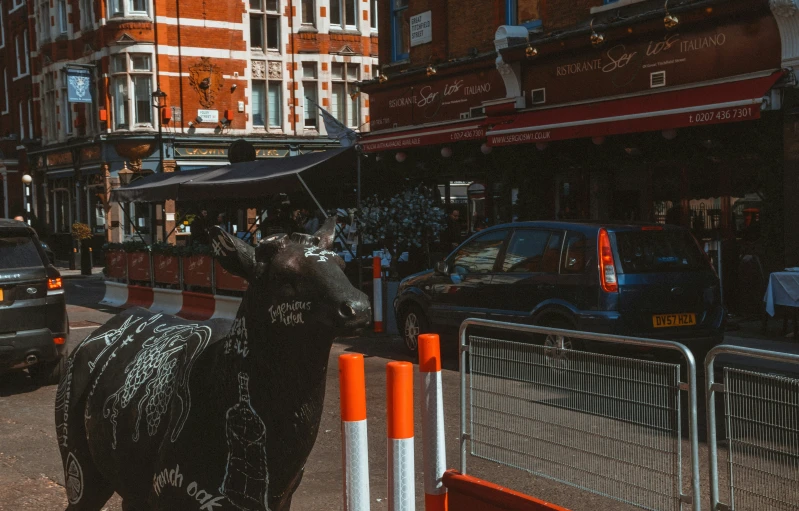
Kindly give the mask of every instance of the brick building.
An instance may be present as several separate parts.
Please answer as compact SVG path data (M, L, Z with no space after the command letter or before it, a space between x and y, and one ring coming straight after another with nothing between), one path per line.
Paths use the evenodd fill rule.
M397 175L438 184L446 200L463 209L472 224L487 217L489 223L519 219L572 219L672 221L691 227L700 239L740 242L761 226L772 267L799 264L799 232L785 227L799 222L799 210L794 199L799 191L795 65L799 58L799 2L788 0L397 0L379 21L381 76L360 85L370 98L371 131L360 140L370 166L364 174L367 184L370 175Z
M208 2L198 0L2 0L6 3L25 1L30 18L29 45L31 82L12 95L12 112L16 115L18 98L25 109L26 155L36 190L35 213L52 228L52 243L59 256L71 252L70 225L77 220L91 225L99 247L105 240L120 241L134 233L119 205L106 203L110 189L118 184L117 173L124 168L137 172L183 171L228 163L228 149L232 141L244 138L255 146L258 158L282 157L339 146L337 141L328 139L315 104L325 108L350 128L368 128L369 110L368 97L356 93L355 82L372 77L377 67L377 0L263 0ZM154 240L173 227L173 204L160 207L125 205L136 230ZM6 19L6 39L12 37L9 23Z
M29 17L29 6L22 0L0 0L0 180L2 184L0 191L0 216L5 217L12 217L24 210L26 206L23 184L21 178L26 168L26 144L30 143L38 134L33 116L34 98L32 92L30 49L33 35L32 22Z

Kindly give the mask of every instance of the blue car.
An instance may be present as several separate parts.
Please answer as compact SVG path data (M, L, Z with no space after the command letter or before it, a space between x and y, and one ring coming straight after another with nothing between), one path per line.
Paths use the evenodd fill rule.
M412 352L416 351L418 333L455 333L463 320L472 317L591 332L673 340L686 344L700 362L709 349L722 341L726 313L721 303L719 279L711 263L690 231L681 227L656 224L624 224L540 221L498 225L473 235L431 270L407 277L401 282L393 307L406 347ZM581 349L580 340L561 336L546 336L542 341L546 346Z

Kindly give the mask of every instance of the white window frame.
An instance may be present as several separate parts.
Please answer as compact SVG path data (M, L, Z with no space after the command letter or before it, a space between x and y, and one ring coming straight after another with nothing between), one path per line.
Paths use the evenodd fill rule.
M67 0L57 0L57 27L60 35L64 35L69 33L68 7Z
M145 52L135 52L131 53L123 52L110 55L112 60L109 70L112 88L112 96L113 130L133 130L143 128L153 128L154 117L150 100L155 79L153 71L153 54ZM150 90L147 95L150 106L150 122L135 122L136 113L135 90L132 78L136 76L148 76L150 80ZM118 111L116 84L118 80L124 80L127 95L125 109L128 122L120 127L116 117ZM134 70L132 60L136 56L146 56L149 60L149 70ZM115 70L113 67L115 58L122 58L125 64L124 70Z
M25 131L24 123L23 102L19 100L18 105L19 128L19 139L20 141L24 139Z
M5 46L5 35L4 18L2 4L0 4L0 48L4 48Z
M311 26L316 26L316 10L317 6L315 0L300 0L300 16L302 25ZM310 20L304 20L305 6L306 2L310 2L311 6L310 10L311 18Z
M12 7L9 11L9 13L11 13L24 6L25 4L25 0L13 0L12 3Z
M9 104L9 95L8 74L8 70L5 66L3 69L4 91L4 108L0 115L8 115L10 107Z
M360 63L355 63L333 62L331 65L332 82L331 87L331 114L340 122L348 127L356 129L360 126L361 111L360 96L356 96L354 100L349 95L355 92L356 87L355 83L360 79L361 72ZM342 110L342 118L339 117L339 112L333 111L332 101L335 85L343 85L344 93L343 102L343 106L339 106ZM355 119L350 119L349 101L357 102L354 114ZM332 74L333 69L337 65L342 65L343 76ZM350 81L348 70L352 67L357 70L354 80Z
M252 78L253 88L257 85L263 84L264 95L263 96L263 123L255 123L255 108L254 98L252 99L253 103L253 127L259 129L278 130L282 130L282 115L283 87L282 78L268 79L268 73L262 78ZM271 123L271 117L272 111L269 107L269 94L270 86L277 86L279 96L276 101L277 109L277 123Z
M379 27L378 22L379 4L378 0L370 0L370 28L372 32L377 32Z
M318 109L315 105L311 105L307 98L307 89L313 87L313 99L318 106L320 97L319 90L319 63L315 61L305 61L301 63L301 78L302 83L304 112L302 119L303 125L303 129L308 130L319 130L320 121ZM314 69L310 76L306 75L306 69ZM314 125L306 124L309 119L314 119Z
M151 0L144 0L145 4L145 11L137 11L132 8L132 3L136 0L108 0L107 4L109 17L125 18L130 17L150 17L152 10Z
M249 20L251 28L255 18L259 19L262 37L262 46L257 46L253 44L252 37L250 37L250 50L263 53L267 52L280 52L281 38L281 16L278 10L269 10L267 6L268 2L265 0L260 0L260 9L256 8L252 8L252 2L249 3L250 7L249 11L250 15ZM269 23L270 19L277 21L277 26L276 45L273 47L268 44L270 32ZM279 10L279 1L276 6Z
M358 23L359 5L359 0L338 0L338 7L339 23L333 23L332 19L333 13L333 0L330 0L330 21L331 27L342 29L356 30ZM352 5L353 10L353 14L355 18L350 24L346 17L347 5L348 3Z
M94 19L94 4L93 0L80 0L81 28L93 27L95 22Z
M17 69L16 78L23 76L22 74L21 65L22 63L20 51L19 36L15 37L15 45L16 63Z
M34 139L34 134L33 113L33 109L32 105L33 101L32 98L29 98L27 107L28 109L28 127L29 139Z

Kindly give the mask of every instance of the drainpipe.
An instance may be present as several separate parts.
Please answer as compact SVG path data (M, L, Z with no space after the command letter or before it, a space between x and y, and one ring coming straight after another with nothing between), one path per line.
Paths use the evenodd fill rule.
M181 27L180 22L181 18L180 13L180 0L176 0L177 35L178 55L179 77L179 98L181 113L181 118L180 123L181 133L185 133L184 128L183 88L182 63ZM174 139L173 141L173 148L174 146Z
M292 115L291 122L293 135L297 135L296 124L296 103L295 90L296 81L295 58L294 35L294 9L293 0L289 0L290 17L289 15L290 24L291 57L291 69L292 83L290 88L291 100L291 109Z

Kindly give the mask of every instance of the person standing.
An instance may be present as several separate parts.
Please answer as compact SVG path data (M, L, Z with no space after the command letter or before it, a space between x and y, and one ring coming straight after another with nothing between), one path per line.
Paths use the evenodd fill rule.
M191 229L190 244L209 244L210 240L208 232L210 221L208 217L208 210L203 209L200 215L195 217L191 224Z
M440 237L441 241L441 250L445 253L449 253L462 242L460 219L460 213L458 209L452 208L447 219L447 223L446 227L442 232Z

